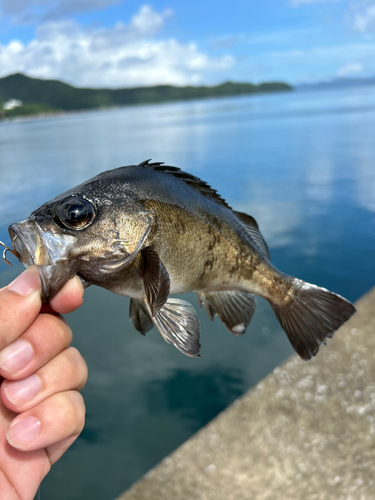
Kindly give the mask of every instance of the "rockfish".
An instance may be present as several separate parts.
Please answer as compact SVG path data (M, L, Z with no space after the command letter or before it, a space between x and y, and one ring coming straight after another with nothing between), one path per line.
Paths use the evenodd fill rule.
M136 329L143 335L155 325L165 340L187 355L198 357L200 352L200 327L194 308L184 300L169 298L170 294L196 292L212 321L215 313L234 335L243 335L255 310L254 293L268 300L296 352L305 360L316 354L319 348L355 311L354 306L344 298L323 288L282 273L271 264L268 248L253 217L233 210L216 191L200 179L177 168L148 161L138 165L123 167L104 172L52 199L36 210L25 220L8 227L13 249L6 247L3 257L9 249L26 266L34 264L38 267L42 283L42 300L47 303L74 274L79 276L86 286L93 284L130 298L130 317Z

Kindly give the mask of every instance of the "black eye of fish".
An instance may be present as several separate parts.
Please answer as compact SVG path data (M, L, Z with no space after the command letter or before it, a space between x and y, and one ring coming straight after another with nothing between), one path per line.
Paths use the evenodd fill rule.
M60 204L57 211L57 222L70 229L80 230L89 226L94 220L96 216L96 211L93 205L89 201L75 197L69 197Z

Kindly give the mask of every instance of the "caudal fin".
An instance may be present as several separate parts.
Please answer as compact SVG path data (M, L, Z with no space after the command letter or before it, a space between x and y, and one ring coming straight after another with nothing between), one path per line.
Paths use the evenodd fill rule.
M293 285L291 291L293 295L285 305L271 305L280 323L287 335L293 347L302 359L307 360L316 355L321 344L325 342L326 337L332 337L334 332L353 315L356 310L352 304L342 297L323 288L310 284L298 279L293 278Z

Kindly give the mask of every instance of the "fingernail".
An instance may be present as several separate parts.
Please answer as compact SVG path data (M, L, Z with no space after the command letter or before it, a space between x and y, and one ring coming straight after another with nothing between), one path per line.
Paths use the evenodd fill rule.
M21 445L25 445L29 443L35 439L39 435L41 426L40 422L37 418L32 416L28 416L11 424L8 430L7 435L7 439L10 444L14 446Z
M9 290L17 294L22 296L26 296L40 290L41 284L38 272L36 266L32 266L27 269L20 275L19 275L9 288Z
M23 340L17 340L0 351L0 368L4 369L11 372L16 372L26 367L30 363L32 359L34 354L33 349L30 343Z
M83 297L85 289L84 291L84 288L83 283L81 279L77 276L76 275L74 279L76 279L78 281L79 285L80 288L82 293L82 297Z
M5 388L5 392L6 396L10 402L17 406L19 406L29 401L36 395L41 391L42 385L39 377L33 374L25 379L8 383Z

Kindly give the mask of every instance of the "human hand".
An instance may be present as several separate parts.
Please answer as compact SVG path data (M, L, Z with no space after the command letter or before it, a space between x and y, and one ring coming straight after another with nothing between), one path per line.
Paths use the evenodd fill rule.
M71 445L79 435L84 426L85 407L82 396L77 392L85 385L87 378L87 365L75 347L70 347L72 333L65 320L57 313L64 314L79 308L83 300L83 287L77 277L69 281L48 305L42 306L40 295L40 281L36 267L32 265L10 285L0 290L0 495L1 500L33 500L40 483L52 466Z

